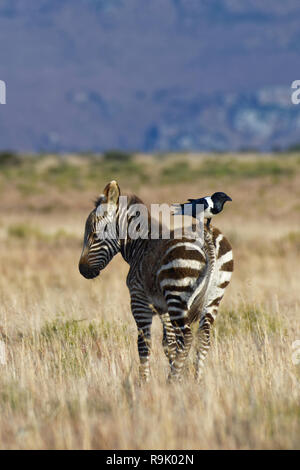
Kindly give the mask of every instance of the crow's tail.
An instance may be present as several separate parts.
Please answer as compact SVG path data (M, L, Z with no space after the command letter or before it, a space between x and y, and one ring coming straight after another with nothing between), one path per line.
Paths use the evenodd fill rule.
M173 215L180 215L184 213L184 204L173 204L171 207L171 208Z

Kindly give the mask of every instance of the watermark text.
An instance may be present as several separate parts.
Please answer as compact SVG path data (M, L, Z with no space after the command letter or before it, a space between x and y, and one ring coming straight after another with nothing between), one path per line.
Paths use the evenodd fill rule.
M6 104L6 83L2 80L0 80L0 104Z

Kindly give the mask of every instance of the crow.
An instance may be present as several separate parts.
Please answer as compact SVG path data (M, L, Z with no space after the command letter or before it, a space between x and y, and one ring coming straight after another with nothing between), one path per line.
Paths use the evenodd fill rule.
M189 215L197 219L197 215L204 211L204 218L207 219L207 227L209 230L211 219L212 217L221 212L226 201L233 201L228 195L223 192L215 192L212 196L208 196L196 199L188 199L189 202L182 204L177 205L177 211L173 213L177 214L175 215L182 214Z

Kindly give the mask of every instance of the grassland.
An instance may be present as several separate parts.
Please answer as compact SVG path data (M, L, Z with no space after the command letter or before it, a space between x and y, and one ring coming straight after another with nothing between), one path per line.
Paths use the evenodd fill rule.
M292 361L292 343L300 338L299 278L300 274L300 155L223 155L139 155L122 159L96 156L0 156L0 254L1 266L0 289L0 337L6 348L6 363L0 366L0 448L111 449L245 449L300 448L300 369ZM226 293L216 322L203 382L199 385L193 381L191 355L183 384L167 385L166 378L168 367L161 346L161 327L158 318L153 321L152 381L141 388L138 384L138 360L135 323L131 315L125 279L128 267L118 255L96 281L88 281L81 277L77 268L85 220L95 198L111 178L118 179L123 191L134 191L146 202L175 202L221 190L231 195L233 201L216 220L216 224L228 237L234 248L235 270L232 282Z

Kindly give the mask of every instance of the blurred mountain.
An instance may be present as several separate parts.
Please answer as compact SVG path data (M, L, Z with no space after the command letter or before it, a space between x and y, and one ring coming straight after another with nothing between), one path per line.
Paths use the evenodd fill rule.
M25 151L97 151L113 148L136 150L233 150L255 148L263 150L287 146L300 141L300 107L291 103L291 82L299 78L300 34L300 0L150 0L1 0L0 5L0 78L7 84L7 105L0 105L0 147Z

